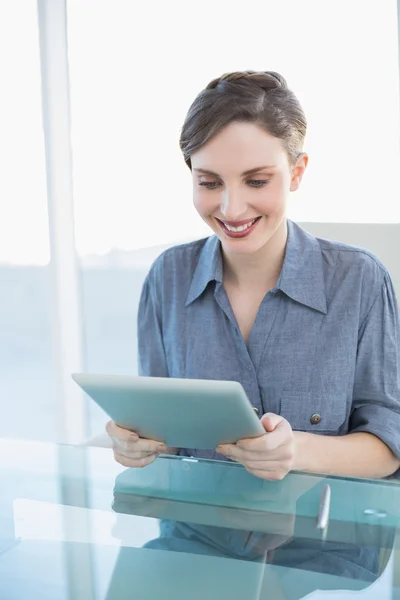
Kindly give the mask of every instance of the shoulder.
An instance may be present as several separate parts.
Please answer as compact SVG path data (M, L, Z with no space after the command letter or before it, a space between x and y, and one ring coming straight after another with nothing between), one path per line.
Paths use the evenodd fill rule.
M200 257L201 252L209 238L205 238L191 242L170 247L159 255L152 265L147 276L147 280L159 284L165 281L171 281L177 277L184 283L191 279L195 270Z
M354 283L359 282L362 286L367 288L371 291L380 289L385 281L390 278L389 274L386 268L375 254L363 248L321 238L315 238L319 245L325 269L334 269L337 277L347 281L351 278Z

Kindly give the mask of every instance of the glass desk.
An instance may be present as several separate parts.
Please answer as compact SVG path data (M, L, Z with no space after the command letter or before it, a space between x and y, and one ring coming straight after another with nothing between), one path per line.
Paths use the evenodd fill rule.
M109 449L46 444L4 439L0 441L0 600L184 600L272 600L304 598L353 600L357 598L376 600L400 598L400 555L399 551L400 485L394 480L365 480L292 473L283 482L266 482L249 475L239 464L161 456L153 465L140 470L127 469L117 464Z

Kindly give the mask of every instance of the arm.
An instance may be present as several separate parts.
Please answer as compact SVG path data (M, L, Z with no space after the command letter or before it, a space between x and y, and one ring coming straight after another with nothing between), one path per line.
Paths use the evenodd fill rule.
M278 415L270 413L264 415L261 421L266 431L266 435L251 439L242 440L234 444L226 444L219 447L218 452L244 465L249 472L263 479L280 480L291 470L305 471L324 474L372 478L379 478L388 476L398 469L400 462L388 446L373 434L360 432L337 437L325 436L292 430L287 420Z
M155 288L156 284L156 277L153 267L144 282L139 303L137 320L138 342L138 367L139 375L153 377L168 377L168 369L164 349L161 324L160 309ZM113 421L109 421L106 426L106 431L111 439L115 460L126 467L144 467L155 461L159 454L177 454L179 449L166 447L164 444L150 440L140 439L136 433L118 426Z
M386 275L360 328L357 351L352 411L349 424L349 434L340 437L320 436L310 433L294 432L296 451L294 465L295 469L353 476L378 478L393 474L400 467L400 373L400 340L398 308L390 276Z
M387 274L359 331L352 407L349 422L349 434L338 437L325 436L304 432L293 432L288 421L277 415L265 415L262 420L267 434L253 440L243 440L234 445L225 445L218 451L241 463L253 474L266 479L281 479L289 471L294 469L320 473L373 478L385 477L394 473L400 465L400 338L398 310L394 292L390 278Z
M153 268L149 273L144 281L139 302L137 317L138 359L138 372L140 376L157 377L169 377L168 368L165 354L161 323L161 307L157 297L161 296L155 290L157 281Z
M361 452L368 452L367 459L370 463L370 468L374 471L374 463L380 472L389 470L393 473L399 466L397 460L400 456L400 330L398 305L390 276L386 273L373 304L360 328L359 334L353 395L353 404L349 424L349 433L358 434L362 432L372 434L367 446L360 448ZM385 445L379 448L378 441Z
M139 375L153 377L167 377L169 376L163 341L161 323L160 308L155 289L155 273L152 269L144 282L139 303L137 321L138 343L138 367ZM165 452L167 454L177 454L179 449L168 447Z
M296 451L293 468L302 470L353 476L377 478L393 474L400 467L400 373L400 334L397 302L390 277L386 275L360 328L357 351L352 411L349 424L349 434L339 437L321 436L304 432L294 432Z
M293 468L308 471L318 471L329 474L348 475L358 477L385 477L394 473L400 466L400 341L398 306L390 277L386 274L372 305L360 328L357 351L352 410L349 425L349 434L339 437L322 436L298 431L294 432L296 449Z
M293 469L328 474L372 478L381 478L392 474L400 467L400 461L385 443L373 434L364 432L349 434L339 437L324 436L303 432L294 432L295 450Z

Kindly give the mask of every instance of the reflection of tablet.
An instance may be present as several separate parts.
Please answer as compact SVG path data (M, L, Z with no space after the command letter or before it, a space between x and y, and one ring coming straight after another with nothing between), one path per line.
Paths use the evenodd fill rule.
M162 599L167 600L203 600L207 598L218 598L218 600L255 600L269 598L289 598L280 594L268 576L273 566L258 562L208 555L186 551L159 550L152 548L137 548L124 545L119 548L118 558L115 563L105 600L131 600L135 598L142 600ZM261 594L260 590L265 570L268 583L268 592ZM104 547L99 547L100 558L104 552Z
M235 442L240 439L261 436L265 431L254 411L241 384L232 381L199 380L167 378L138 377L75 373L71 377L117 424L137 432L140 437L165 442L169 447L207 449L215 449L220 442Z

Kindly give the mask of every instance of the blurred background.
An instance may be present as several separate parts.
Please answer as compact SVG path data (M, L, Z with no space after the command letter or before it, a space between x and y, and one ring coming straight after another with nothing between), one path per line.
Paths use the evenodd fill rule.
M202 0L195 12L182 0L137 3L130 0L1 0L0 5L0 68L2 88L0 107L0 436L72 443L103 430L106 417L71 381L70 372L84 371L133 375L137 374L136 315L142 281L155 257L167 246L208 235L208 230L191 205L191 176L181 156L178 143L180 128L194 96L212 79L231 70L274 70L283 74L305 108L309 126L305 149L310 155L309 168L300 191L293 195L288 217L329 235L331 223L352 243L370 239L379 228L382 250L397 269L400 254L399 149L399 74L398 9L396 0L337 0L333 1L249 0L244 6L223 0ZM391 272L395 282L400 282L400 272Z

